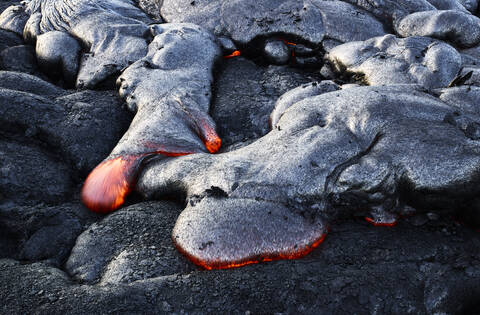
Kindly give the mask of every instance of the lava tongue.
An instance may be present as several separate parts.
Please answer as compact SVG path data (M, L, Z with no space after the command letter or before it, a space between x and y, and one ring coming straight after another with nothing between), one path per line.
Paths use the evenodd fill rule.
M90 173L85 182L82 191L82 200L85 205L93 211L101 213L107 213L116 209L123 204L125 198L131 191L135 183L137 174L140 168L140 165L145 155L126 155L111 159L106 160L100 164Z

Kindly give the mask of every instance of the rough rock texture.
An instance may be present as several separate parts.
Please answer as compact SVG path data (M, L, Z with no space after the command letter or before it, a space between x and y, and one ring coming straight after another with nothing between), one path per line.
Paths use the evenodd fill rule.
M32 74L38 73L38 68L35 56L35 52L31 46L24 45L20 45L4 49L0 54L0 69L10 71L17 71Z
M0 16L0 27L22 33L27 41L35 42L39 35L53 31L62 31L70 34L81 41L82 45L87 47L87 53L83 54L76 83L76 87L93 87L113 74L117 73L126 66L142 57L146 54L147 46L146 38L150 37L147 24L152 21L145 13L136 7L132 1L110 1L94 2L87 0L76 1L66 0L59 1L31 0L20 6L11 7ZM75 54L78 49L74 46L65 46L61 40L54 49L70 54ZM66 69L72 68L72 64L65 64ZM28 20L23 19L28 15ZM55 60L57 56L52 56Z
M385 34L384 26L366 11L347 3L339 1L323 1L319 0L299 1L286 0L278 1L219 1L176 1L166 0L163 4L161 11L163 17L169 22L187 22L196 23L205 27L214 33L227 35L240 45L244 46L258 38L267 38L278 34L306 42L312 45L318 45L324 37L336 39L342 41L361 40Z
M415 36L426 36L446 40L463 47L469 47L477 45L480 41L480 19L472 14L454 10L441 10L437 11L431 11L417 12L407 16L398 22L396 26L396 30L402 37Z
M171 239L164 233L172 229L181 208L173 203L164 202L162 203L140 203L121 210L97 223L90 226L83 234L79 236L66 264L66 269L71 276L78 280L89 283L98 281L102 284L129 283L137 280L188 273L195 269L172 245Z
M211 96L211 86L213 82L213 64L220 54L220 49L214 40L213 36L194 24L182 24L152 25L152 32L155 36L149 47L148 54L127 68L117 80L120 95L125 98L130 109L137 112L130 127L107 158L93 170L87 179L82 190L82 201L93 211L106 212L117 209L124 201L125 196L129 194L135 184L137 175L146 159L206 152L214 153L220 149L221 141L215 130L215 123L208 114ZM202 51L202 54L192 54L192 52Z
M127 127L131 118L127 111L123 108L112 92L96 92L92 91L74 92L67 92L33 76L12 72L0 72L0 105L0 130L8 134L20 135L46 146L51 150L57 152L77 170L83 173L90 170L108 154Z
M320 79L319 74L293 69L288 67L270 66L266 68L260 67L254 63L241 57L228 60L221 66L217 68L215 91L211 111L212 118L217 122L217 129L222 140L222 147L227 150L234 144L245 144L264 135L270 130L268 122L269 116L273 109L277 98L286 92L302 84Z
M0 301L0 314L49 313L178 313L479 314L480 276L480 200L478 196L480 161L480 53L476 31L478 0L334 1L308 0L257 1L83 0L0 1L0 30ZM125 207L108 216L96 215L81 205L81 184L90 170L112 152L114 170L132 180L126 189L135 191L124 201ZM140 160L134 168L123 167L142 153L156 153ZM131 129L124 135L133 116L125 108L137 113ZM116 76L123 102L113 90ZM255 264L228 270L203 270ZM163 21L194 24L148 24ZM89 89L82 91L65 89L75 86ZM409 36L417 31L426 37ZM203 152L182 157L176 155Z
M404 40L391 35L373 38L363 42L350 42L333 48L328 55L328 59L338 72L356 73L359 80L370 85L413 84L419 84L427 89L447 87L460 71L462 63L462 58L456 49L446 43L423 37L409 37Z
M217 156L200 154L154 163L146 169L139 181L138 188L145 196L152 196L181 191L187 194L188 205L177 222L174 231L175 243L188 255L213 266L281 255L295 252L305 244L313 244L323 232L321 217L330 218L360 211L369 212L375 222L388 224L395 220L396 216L409 210L406 204L418 209L452 209L458 207L456 203L473 199L478 192L473 184L478 178L479 154L480 147L475 135L480 117L469 113L462 113L411 86L399 86L382 87L357 87L304 99L288 109L270 133L246 147ZM303 231L301 235L290 233L292 244L286 241L276 243L276 232L282 223L282 216L292 225ZM238 226L246 226L256 231L245 234L256 236L245 240L240 233L229 233ZM278 214L269 210L272 204L277 205ZM280 205L288 205L290 211L284 210ZM232 215L243 211L245 216ZM243 225L245 218L253 221ZM209 244L206 251L202 244ZM223 262L224 255L229 258Z
M431 220L420 227L404 221L393 229L375 228L358 221L347 222L334 226L328 239L318 250L302 260L273 262L224 271L200 271L150 279L129 284L101 286L82 285L74 282L62 271L42 263L24 264L8 259L0 260L0 285L3 301L0 307L2 313L26 313L34 309L36 313L66 312L74 314L119 312L130 313L202 313L206 312L242 314L246 312L259 313L281 312L286 313L370 313L374 310L381 313L400 314L430 314L434 313L459 314L474 314L480 311L477 297L480 293L479 282L480 257L477 250L480 245L478 235L450 222L441 220Z
M44 261L57 267L61 266L69 256L71 249L75 243L76 239L85 228L97 219L94 215L85 211L85 208L77 203L67 203L55 206L50 206L40 203L29 206L3 202L0 206L0 213L2 232L0 241L1 255L2 259L7 257L25 261Z

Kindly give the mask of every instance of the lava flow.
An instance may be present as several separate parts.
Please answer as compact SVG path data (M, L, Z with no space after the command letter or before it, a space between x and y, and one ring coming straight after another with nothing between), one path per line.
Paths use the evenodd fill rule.
M234 52L229 55L224 56L225 59L228 59L236 57L241 55L241 52L239 50L235 50Z
M81 195L83 203L92 211L105 214L113 211L120 207L124 202L127 195L131 192L135 185L138 173L141 169L143 160L147 157L158 154L171 157L181 156L191 154L191 152L187 152L181 153L173 152L155 151L155 152L137 155L128 155L120 156L116 158L107 160L98 165L88 176L83 186Z
M94 212L105 213L111 212L123 204L126 196L131 192L136 178L136 174L142 160L142 155L138 156L132 155L130 156L121 156L113 159L107 160L98 165L89 175L86 180L82 189L82 200L85 205Z
M233 268L242 267L247 265L279 260L290 260L302 258L310 253L322 243L326 237L326 233L324 233L318 239L302 248L295 249L294 251L285 253L267 253L261 256L252 258L247 258L243 260L237 261L226 262L210 261L204 261L196 257L189 254L174 242L178 250L184 255L191 261L195 264L208 270L217 269L228 269Z

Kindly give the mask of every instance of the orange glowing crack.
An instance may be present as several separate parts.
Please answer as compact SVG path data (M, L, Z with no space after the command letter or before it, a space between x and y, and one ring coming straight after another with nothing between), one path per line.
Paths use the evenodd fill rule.
M374 226L390 227L394 227L397 223L397 221L396 220L392 222L377 222L373 219L369 217L365 217L365 220Z
M193 256L186 252L179 246L174 242L178 250L190 260L195 264L208 270L217 269L225 269L242 267L247 265L279 260L290 260L302 258L312 252L316 248L325 240L326 234L322 234L321 237L309 245L290 253L267 253L263 256L254 259L248 258L244 260L236 262L206 262Z
M234 52L229 55L223 57L226 59L228 59L236 57L241 55L241 51L237 50L234 51Z

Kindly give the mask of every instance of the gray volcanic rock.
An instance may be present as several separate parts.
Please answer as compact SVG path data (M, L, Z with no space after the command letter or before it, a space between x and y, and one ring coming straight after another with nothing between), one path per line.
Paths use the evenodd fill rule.
M323 81L321 82L312 82L301 86L291 90L282 95L276 102L275 107L270 116L270 124L271 128L275 128L279 120L286 110L297 102L303 99L321 94L338 90L341 87L332 81Z
M151 31L155 38L150 44L148 54L128 67L117 80L120 95L126 99L129 108L136 113L130 127L107 158L92 171L82 188L82 200L90 209L100 212L109 212L118 208L132 189L144 161L153 157L175 156L201 152L217 152L221 145L221 140L216 133L214 122L208 114L211 96L211 85L213 81L213 65L222 52L211 34L194 24L173 24L153 25Z
M449 104L458 108L462 112L472 112L480 115L480 87L472 86L460 86L444 89L442 90L440 96L439 96L441 100Z
M457 76L462 64L462 59L459 53L451 46L445 43L424 37L410 37L403 39L397 38L391 34L361 42L351 42L336 47L331 50L327 57L334 66L338 72L343 72L363 75L363 82L372 85L407 84L419 84L428 89L446 87Z
M0 87L2 88L24 92L38 95L48 97L56 97L68 93L65 91L58 87L35 76L17 72L9 71L0 71Z
M325 30L321 13L311 2L284 0L269 0L260 2L251 0L235 0L231 1L222 1L222 22L225 29L234 41L246 45L255 38L260 36L267 37L280 33L299 38L312 44L319 44L325 35Z
M150 45L147 56L137 61L127 68L117 80L120 95L125 98L130 110L137 112L129 129L112 152L110 158L125 154L140 154L161 151L169 152L170 147L175 152L207 152L202 141L207 141L206 126L215 129L214 123L208 115L211 95L211 86L213 82L213 64L220 55L220 50L214 41L213 36L194 24L164 24L153 26L152 31L156 36Z
M343 42L354 40L364 40L371 37L386 34L383 25L367 12L350 4L339 1L323 1L319 0L307 1L294 1L290 0L274 1L212 1L175 1L165 0L161 9L162 15L168 22L189 22L198 24L217 34L223 34L229 36L237 43L243 46L249 44L257 38L267 38L280 34L284 37L292 38L318 46L324 37L337 39Z
M476 65L470 65L462 68L458 76L457 75L457 80L461 80L461 84L462 83L466 85L480 86L480 67Z
M36 74L0 70L0 314L192 313L461 314L480 314L480 238L477 232L462 225L480 227L480 102L480 57L476 28L478 0L331 1L313 0L252 1L200 0L30 0L0 2L0 11L12 4L0 17L0 68ZM105 218L95 215L79 204L81 178L105 157L106 168L120 187L100 176L95 177L105 190L93 189L99 200L112 191L116 208L124 202L129 206ZM118 84L130 110L137 113L132 125L118 144L133 117L113 91L68 91L38 78L33 49L43 71L59 86L113 89L113 74L121 74ZM412 36L402 39L386 34L405 24L411 33L418 31L438 39ZM204 271L195 266L226 268L262 262L239 269ZM184 206L166 201L140 202L142 197L174 199ZM191 22L195 24L150 24L164 19L170 22ZM126 200L122 194L132 191L138 180L137 193ZM238 49L243 57L221 60ZM371 227L365 220L377 225L396 226L389 229ZM471 49L458 50L443 41ZM269 131L269 115L274 129Z
M435 10L435 6L432 5L429 1L425 0L410 0L398 1L394 0L376 1L350 0L345 1L362 8L377 17L383 22L389 25L393 24L396 20L414 12L424 11L431 10Z
M287 46L283 41L279 40L270 40L265 43L264 52L265 56L274 64L278 64L280 65L288 63L288 62L290 58L290 52Z
M172 0L162 0L163 4L161 7L161 15L168 23L191 23L199 25L211 31L216 31L216 33L222 32L221 22L222 16L221 12L222 10L222 1L218 0L182 0L178 1Z
M465 8L466 3L462 3L462 1L454 0L428 0L436 9L441 10L453 10L462 11L468 13L466 7ZM474 6L472 5L474 4L470 3L470 7ZM474 1L467 1L469 2L473 2Z
M271 224L280 224L279 218L270 219L263 202L287 204L293 216L300 216L311 224L304 233L305 239L291 239L295 242L314 242L322 231L314 226L322 225L320 217L333 217L369 210L377 223L390 223L407 209L401 206L406 203L416 208L454 209L457 203L478 193L474 182L478 179L479 145L471 136L469 126L478 124L480 117L467 113L458 114L466 124L453 124L447 118L457 110L426 94L416 91L414 86L391 86L387 87L362 87L327 93L298 102L285 113L277 124L277 128L264 137L243 148L216 156L200 154L154 163L147 168L139 180L138 190L147 197L182 191L186 192L189 204L176 225L174 236L179 238L177 245L195 260L208 262L215 267L218 261L224 264L222 253L229 253L233 243L241 254L235 257L228 254L231 263L255 257L265 242L271 246L263 253L268 257L283 250L292 251L290 247L270 241L273 229L260 229L261 222L277 221ZM239 217L228 214L239 209L230 205L232 199L249 200L253 203L243 211L252 221L259 222L257 238L239 240L240 234L223 238L219 237L218 231L228 231L243 222ZM196 212L212 219L198 224L192 222L187 214ZM289 220L303 230L301 221ZM202 244L210 244L208 251L202 251Z
M414 13L405 17L396 24L395 29L397 33L404 37L415 36L427 36L448 41L461 47L471 47L477 45L480 41L480 19L477 17L468 13L454 10L441 10L439 11L427 11Z
M343 42L357 41L369 39L369 38L386 34L387 32L384 27L384 25L368 12L348 3L340 1L332 1L312 0L312 4L317 7L321 14L325 31L325 37Z
M0 29L7 30L15 33L19 35L23 35L23 31L26 23L30 16L25 12L23 5L13 5L1 11L3 12L0 15Z
M478 0L458 0L466 9L474 14L478 11L477 10L479 2Z
M66 33L57 31L51 31L37 37L35 51L39 65L43 71L54 77L62 77L69 85L73 86L77 75L81 48L76 39ZM68 49L63 49L63 47L68 47Z
M77 280L90 283L100 281L101 284L128 283L139 280L163 276L167 276L179 273L184 274L197 269L189 262L175 249L169 236L181 208L170 202L151 202L137 204L123 209L90 226L78 239L66 264L66 271Z
M6 85L7 89L0 88L0 120L2 124L0 130L19 135L45 143L50 149L61 154L75 169L85 172L90 170L107 155L126 129L130 120L130 116L126 110L122 109L120 101L110 92L95 92L91 91L75 92L71 94L54 87L50 84L34 77L23 74L11 72L0 72L0 77L5 79L6 84L0 83L0 87ZM26 92L11 90L17 86ZM33 92L41 94L37 95L27 92ZM58 91L61 95L55 95Z
M264 68L242 57L227 60L217 69L215 89L211 109L212 118L217 122L217 129L222 141L223 150L230 150L237 145L243 145L264 135L270 130L269 123L269 116L273 109L276 101L282 94L302 84L320 79L317 74L303 71L289 67L271 66Z
M25 15L29 16L23 31L24 38L28 41L34 42L39 35L52 31L62 31L70 34L79 40L89 51L82 58L76 83L77 87L93 87L111 75L116 73L133 62L145 56L147 48L147 40L149 36L147 23L153 21L130 0L93 2L88 0L75 1L65 0L49 3L50 0L32 0L24 3L24 6L11 7L0 17L0 27L18 32L21 23L16 21L23 22ZM54 41L50 43L52 50L58 49L63 50L63 54L75 55L78 51L78 47L69 45L68 47ZM69 64L64 67L69 69L73 66ZM15 27L10 26L15 23Z

